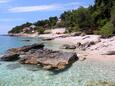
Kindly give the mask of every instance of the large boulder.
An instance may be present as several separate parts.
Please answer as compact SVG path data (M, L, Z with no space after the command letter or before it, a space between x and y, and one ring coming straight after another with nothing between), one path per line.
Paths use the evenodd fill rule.
M74 32L69 35L73 36L80 36L81 34L81 32Z
M25 54L31 50L31 53L33 50L35 51L36 49L43 49L44 46L43 44L33 44L33 45L24 46L19 48L12 48L12 49L8 49L7 52L3 56L1 56L1 60L3 60L3 61L12 61L17 59L19 59L19 55L23 55ZM35 49L35 50L34 49Z
M36 44L25 46L18 48L13 48L6 51L9 53L13 53L11 52L19 54L23 52L27 52L32 49L40 49L44 48L44 44L40 43L42 44Z
M53 38L49 37L45 37L47 38L42 38L43 41L49 41L55 39L52 37Z
M102 55L115 55L115 51L107 51L101 54Z
M61 49L76 49L76 46L74 45L65 44L61 46Z
M27 57L30 57L28 58L26 57L25 59L25 57L20 60L20 63L23 64L28 64L37 65L38 63L36 56L31 55Z
M0 58L0 60L5 61L13 61L19 59L19 54L11 53L4 55Z
M45 46L42 44L35 44L33 45L25 46L20 48L16 48L10 49L8 51L5 55L1 57L1 60L6 61L13 61L19 59L19 61L21 64L25 64L38 65L44 68L45 69L54 69L59 70L67 68L68 66L69 64L69 66L74 62L78 60L78 58L76 54L77 53L67 52L58 51L54 51L47 49L42 48ZM19 58L20 56L20 60Z
M85 50L91 46L96 44L95 43L94 41L89 41L91 42L80 43L79 41L76 45L76 47L80 49L81 50Z
M80 35L81 37L82 35L82 37L86 35L85 31L84 33L83 31Z
M43 68L48 69L63 69L67 67L67 65L71 64L77 60L78 60L78 58L76 54L77 53L65 52L55 51L44 49L42 50L37 50L35 53L31 54L25 55L25 57L20 60L20 63L25 64L30 64L37 65L38 64L42 66Z

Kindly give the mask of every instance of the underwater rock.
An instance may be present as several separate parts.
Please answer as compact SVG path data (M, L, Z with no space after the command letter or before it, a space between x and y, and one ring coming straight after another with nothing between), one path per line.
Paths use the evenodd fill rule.
M25 40L21 40L24 41L29 42L31 40L26 39Z
M103 81L99 80L97 81L91 81L86 83L85 86L115 86L115 83L110 82L106 81Z
M17 63L13 64L11 64L7 65L7 68L11 70L13 70L21 67L21 64Z

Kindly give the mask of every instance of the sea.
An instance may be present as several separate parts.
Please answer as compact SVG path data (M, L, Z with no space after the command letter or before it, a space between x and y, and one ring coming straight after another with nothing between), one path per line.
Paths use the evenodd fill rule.
M63 71L59 71L57 72L53 71L42 70L44 69L37 67L39 66L31 65L22 65L17 62L4 62L0 61L0 86L91 86L93 85L87 85L87 83L89 83L92 81L97 81L101 80L102 81L106 81L115 82L115 63L111 62L94 60L93 59L89 60L86 59L85 61L78 61L74 63L71 67ZM2 36L0 36L0 55L3 55L6 51L7 49L11 48L22 47L20 46L30 45L36 43L44 43L46 47L47 48L51 49L58 50L61 43L47 42L42 41L40 38L19 37ZM24 41L26 40L31 40L29 41ZM105 86L103 85L99 85L100 86ZM98 85L94 85L94 86L98 86ZM113 86L115 86L114 84Z

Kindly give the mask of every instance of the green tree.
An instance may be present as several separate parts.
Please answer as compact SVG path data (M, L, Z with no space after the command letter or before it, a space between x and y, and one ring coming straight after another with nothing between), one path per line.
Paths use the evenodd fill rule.
M111 20L115 28L115 1L113 1L113 5L111 11Z
M109 30L110 32L111 30L107 29L108 27L112 26L113 23L113 27L115 27L115 0L95 0L95 4L88 7L89 8L79 7L78 9L74 10L66 11L60 15L60 17L61 21L57 23L58 19L55 15L55 17L49 17L49 19L43 20L38 21L34 23L33 24L40 28L42 28L44 31L44 28L49 28L47 29L51 28L60 27L65 27L67 28L69 32L81 31L85 31L86 33L90 33L90 34L96 31L99 32L100 32L99 28L101 28L101 33L109 32L110 34ZM28 22L26 23L15 27L10 31L8 32L20 33L24 27L28 27L32 24ZM114 30L112 33L113 35L115 32ZM110 24L111 25L110 26L108 25ZM107 22L112 22L110 23Z
M38 27L35 27L35 29L39 34L43 34L45 30L44 28L39 26L40 27L36 26Z
M87 28L91 28L93 25L93 19L91 15L90 16L90 12L87 8L81 7L76 10L72 10L72 11L65 12L60 16L61 20L65 22L64 25L65 23L65 27L69 28L70 31L75 30L73 31L77 31L78 30L78 26L81 30L83 30ZM72 30L70 30L71 27ZM76 30L75 29L76 27Z
M56 24L58 20L59 19L55 16L56 17L50 17L49 20L50 28L53 28Z
M45 19L47 20L41 20L34 23L34 25L42 27L45 27L47 25L48 28L49 26L49 20Z
M33 24L28 22L19 26L17 26L13 28L11 28L13 29L8 32L9 33L18 33L22 32L25 27L28 27L32 25Z
M92 15L94 19L94 22L96 26L102 26L102 22L104 18L104 20L108 20L108 21L105 22L108 22L109 21L110 17L111 17L111 8L113 5L113 0L95 0L95 4L93 8L92 6L93 12L92 10Z

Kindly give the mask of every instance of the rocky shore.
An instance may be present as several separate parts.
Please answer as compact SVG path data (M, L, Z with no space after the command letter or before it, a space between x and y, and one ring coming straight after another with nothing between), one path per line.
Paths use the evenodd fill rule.
M73 53L69 52L70 53L65 52L49 50L50 49L45 49L43 44L35 44L27 46L26 46L19 48L13 48L8 50L6 54L7 55L2 56L1 60L8 61L18 60L19 58L21 64L30 64L39 65L46 69L62 69L66 68L67 65L72 63L78 59L79 56L80 61L83 61L90 58L94 59L105 60L110 60L114 58L115 54L115 47L114 45L115 41L115 37L113 37L106 39L101 38L99 35L93 35L75 36L71 36L68 34L53 35L49 34L40 35L40 37L44 40L42 41L58 42L62 43L62 46L60 46L60 49L74 50L74 52ZM76 56L78 55L78 57ZM77 55L76 54L77 52Z
M53 43L53 42L57 43L61 43L63 45L59 47L61 48L59 49L69 49L74 50L78 53L77 51L80 50L78 51L83 51L83 55L85 52L85 59L87 55L88 56L87 58L91 57L93 55L95 58L97 54L98 55L100 56L98 57L104 58L106 56L110 58L114 58L112 57L115 56L115 36L114 36L110 38L106 38L104 39L100 37L102 36L98 35L87 35L83 33L77 32L73 32L75 33L67 34L52 34L54 33L48 34L40 34L36 36L32 36L34 37L38 37L42 39L44 41L49 41ZM80 56L82 56L82 53L80 53ZM26 37L28 37L27 35Z
M76 54L76 53L67 52L57 51L53 51L48 49L44 49L44 45L42 44L35 44L31 45L25 46L18 48L14 48L7 50L7 51L0 59L3 61L17 61L18 59L19 63L24 64L38 65L39 66L45 69L50 70L61 70L65 69L69 66L71 66L74 62L78 60L78 58Z
M50 41L52 43L60 43L63 45L59 47L61 48L59 49L66 49L73 50L81 57L85 58L89 58L103 60L110 60L114 59L115 53L115 36L108 38L101 38L101 36L99 35L87 35L81 36L77 34L77 37L76 35L66 34L67 35L63 37L63 34L62 37L60 33L60 36L54 35L52 36L51 34L47 35L45 34L40 36L44 39L45 38L49 39L48 38L52 39L51 38L53 39L51 40L44 40L46 41Z

